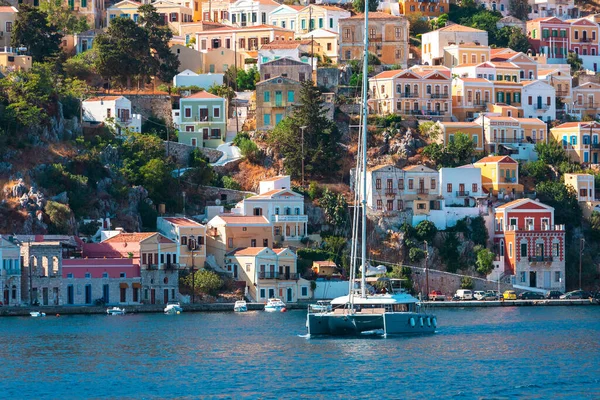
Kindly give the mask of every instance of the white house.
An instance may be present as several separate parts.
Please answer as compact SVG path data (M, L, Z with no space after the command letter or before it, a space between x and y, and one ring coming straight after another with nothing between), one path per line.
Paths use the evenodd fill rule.
M595 202L595 181L594 176L590 174L578 173L564 173L564 181L565 185L570 186L576 191L579 202Z
M131 101L123 96L102 96L100 97L92 97L82 102L83 114L83 121L90 123L98 123L102 122L115 128L118 134L121 134L124 130L128 129L135 132L141 132L141 126L142 124L141 115L132 113Z
M548 83L540 80L522 82L523 86L522 93L522 102L523 116L526 118L538 118L544 121L549 122L556 119L556 89Z
M472 164L467 166L455 168L441 168L439 172L440 182L439 194L444 197L446 206L452 205L470 207L476 205L477 199L488 196L483 193L481 173L481 169L472 167Z
M488 35L487 31L477 29L456 24L451 24L436 30L422 34L422 63L429 65L443 65L444 48L452 44L466 43L473 42L478 43L483 46L488 46Z
M0 301L3 305L19 305L21 297L21 280L20 247L12 241L9 237L0 235L0 287L3 294Z
M218 86L223 84L224 74L222 73L216 73L198 74L188 69L187 69L173 77L173 83L174 87L183 87L196 86L205 89L207 89L214 85Z
M268 15L281 5L273 0L238 0L230 4L229 9L230 20L232 25L242 27L264 25L268 24Z
M320 52L320 47L316 40L313 44L311 40L295 40L291 41L277 40L261 46L258 52L258 69L260 70L261 65L270 61L286 58L291 59L312 65L315 70L318 59L315 57L309 57L307 54L314 50L315 54Z
M246 198L236 205L232 212L247 216L265 216L273 226L274 240L279 243L298 242L307 234L307 227L308 217L305 213L303 196L291 190L291 185L290 176L277 176L275 177L261 181L259 185L259 194Z
M278 7L269 13L268 18L268 24L271 25L276 26L294 31L296 31L297 24L297 20L298 12L305 7L304 6L288 5L283 4Z
M339 35L338 33L328 29L316 29L300 36L303 39L313 40L320 45L322 53L331 59L334 64L336 64L338 59L339 51L338 53L339 45Z

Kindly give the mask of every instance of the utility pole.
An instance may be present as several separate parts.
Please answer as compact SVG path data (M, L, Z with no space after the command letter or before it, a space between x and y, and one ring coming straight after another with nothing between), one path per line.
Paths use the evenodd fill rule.
M193 246L191 250L192 260L192 269L191 267L192 275L192 304L196 303L195 302L195 275L194 266L195 268L194 261L194 247L196 246Z
M580 247L579 274L579 290L581 290L582 286L582 254L585 243L585 239L581 237L580 242Z
M304 130L308 127L306 126L302 126L300 127L301 131L301 145L302 163L302 167L301 171L302 177L301 184L304 189L305 186L305 179L304 181L305 173L305 169L304 144Z
M426 282L426 297L428 300L429 292L429 287L428 268L428 255L429 257L428 250L428 242L424 240L425 248L426 262L425 262Z
M234 47L234 60L235 82L235 87L236 97L237 95L238 88L237 79L237 38L235 34L233 35ZM236 100L235 104L235 108L236 128L236 136L239 132L239 128L238 107L238 103Z

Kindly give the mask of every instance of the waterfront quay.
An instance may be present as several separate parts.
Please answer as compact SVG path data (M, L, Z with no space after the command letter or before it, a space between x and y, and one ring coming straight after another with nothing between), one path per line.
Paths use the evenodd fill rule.
M495 307L552 306L576 306L599 305L598 301L591 299L549 299L547 300L515 300L493 301L432 301L422 302L428 307L437 308ZM32 311L44 312L47 316L64 315L106 314L107 306L40 306L36 307L0 307L0 316L29 316ZM183 312L233 312L234 303L196 303L196 304L182 304ZM128 314L149 313L163 313L164 305L154 305L121 305ZM306 310L310 303L302 302L289 304L285 307L289 310ZM263 311L265 303L247 303L248 311Z

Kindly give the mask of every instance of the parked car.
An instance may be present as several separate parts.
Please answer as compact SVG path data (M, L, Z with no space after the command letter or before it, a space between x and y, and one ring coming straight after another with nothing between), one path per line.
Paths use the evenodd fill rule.
M508 290L503 293L503 299L508 300L516 300L517 298L516 292L513 290Z
M429 295L429 300L432 301L443 301L445 300L445 296L443 294L440 290L432 290L430 294Z
M545 298L548 299L559 299L563 294L562 292L555 290L551 291L547 291L545 295Z
M560 295L560 299L587 299L592 298L592 297L591 293L581 290L577 290L569 292L568 292L561 296Z
M496 299L499 299L502 295L499 291L495 290L489 290L485 293L493 294L492 295L496 297Z
M518 295L518 298L521 299L525 300L534 299L544 299L544 295L541 293L531 291L527 291Z
M487 292L485 292L480 300L485 301L493 301L498 300L498 296L493 293Z
M478 300L482 300L485 293L484 291L474 291L473 295L474 299Z
M465 289L461 289L457 290L455 295L454 298L456 298L458 300L473 300L473 293L471 290Z

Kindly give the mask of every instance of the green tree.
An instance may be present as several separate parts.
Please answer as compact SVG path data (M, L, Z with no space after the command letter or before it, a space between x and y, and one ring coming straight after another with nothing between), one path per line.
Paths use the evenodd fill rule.
M471 162L475 154L475 145L469 136L463 133L458 133L454 135L454 140L450 141L445 147L441 144L433 143L424 148L423 153L433 161L440 167L455 167L466 164Z
M441 135L442 131L440 125L435 122L431 121L427 121L419 124L418 130L421 135L430 139L431 140L435 140Z
M520 28L516 27L512 27L511 32L509 36L508 43L508 47L515 51L520 52L527 53L531 47L527 37Z
M325 189L322 196L319 200L319 206L324 209L325 219L328 224L334 227L334 231L340 231L345 227L347 219L347 202L342 194L336 194L326 189Z
M494 268L493 263L495 256L493 252L485 248L481 248L476 254L476 259L477 271L482 274L486 276L492 272Z
M140 170L149 160L156 159L160 159L164 158L165 152L163 141L159 138L155 136L132 132L126 132L126 137L118 144L119 151L122 161L121 172L129 182L134 185L138 185L142 184L142 178L140 174Z
M240 184L233 178L228 176L223 176L222 179L223 187L227 189L236 190L240 190L242 189Z
M42 62L54 58L59 53L62 36L57 27L49 22L47 14L35 7L25 4L21 4L15 20L11 36L11 45L17 48L22 47L26 47L34 62Z
M425 256L425 252L421 249L417 247L411 247L409 251L409 258L411 262L416 263L422 260Z
M97 50L98 56L96 60L96 67L99 74L104 77L115 82L119 85L131 89L132 79L150 74L155 66L150 59L150 47L148 33L145 29L129 18L119 17L112 20L106 32L97 36L94 42L94 46Z
M156 203L173 203L173 188L175 185L175 179L171 176L171 171L173 167L161 159L155 158L149 161L139 169L139 173L142 185L148 192L149 197Z
M474 28L484 30L488 32L489 40L490 43L494 43L496 39L497 31L498 33L497 23L502 17L501 13L488 10L485 10L477 12L472 16L470 26Z
M67 205L52 201L48 201L46 205L44 210L47 215L49 219L49 233L56 234L72 234L72 228L70 224L72 217L71 210L68 205Z
M304 157L305 172L308 177L327 176L339 171L338 164L342 154L340 150L339 143L341 136L335 123L327 118L325 109L321 99L321 93L310 80L302 83L298 99L298 106L296 106L292 115L285 118L273 129L268 139L270 145L284 160L283 164L287 173L295 177L299 177L301 173L301 165ZM304 127L304 147L301 142L302 136L301 127Z
M571 51L571 52L568 53L566 62L570 65L571 69L571 74L575 74L574 73L582 70L583 66L583 60L579 57L577 53Z
M570 187L559 181L552 180L539 182L536 186L536 191L541 202L550 206L554 207L554 216L556 224L564 224L568 227L575 227L580 226L582 213L578 203L577 194L571 185Z
M590 217L590 234L594 240L598 241L600 238L600 212L596 211L593 211Z
M201 186L211 184L215 178L215 174L212 167L210 166L209 161L201 152L200 150L196 148L190 154L190 159L189 163L191 168L184 173L184 178L190 182L197 185L197 189Z
M473 289L474 285L472 278L468 276L463 276L461 279L461 289Z
M229 86L225 84L219 85L213 84L208 90L209 93L213 94L226 99L228 105L230 111L232 107L232 102L236 95L235 91ZM231 116L231 112L228 112L228 115Z
M551 172L548 166L544 161L540 160L535 160L537 161L532 161L524 163L521 169L522 174L525 176L529 176L533 178L537 182L542 181L549 178Z
M96 72L95 69L95 62L97 55L96 49L92 48L85 52L76 55L67 59L63 64L63 69L67 77L74 78L84 81L93 78Z
M203 294L216 295L223 285L223 281L218 274L212 271L204 269L199 270L193 273L184 278L184 285L190 289L194 288L196 294Z
M454 232L446 232L446 237L441 248L439 249L439 253L442 260L446 266L446 270L449 272L455 272L462 267L462 263L460 259L460 254L458 248L460 244L456 235Z
M440 16L432 20L431 21L432 29L436 30L446 26L446 25L449 20L449 15L447 14L441 14Z
M409 26L410 36L413 37L417 36L417 35L425 33L431 30L430 24L426 16L422 13L417 11L418 12L412 12L406 15L409 22Z
M340 266L342 257L348 241L345 237L339 236L329 236L324 239L324 249L329 252L332 256L332 260L336 263L336 265Z
M237 69L237 78L236 80L237 86L236 90L240 91L249 90L256 90L256 84L260 79L260 75L256 66L252 66L247 72L243 69Z
M353 1L352 5L355 12L360 14L365 12L365 1L363 0L353 0ZM373 12L377 11L379 0L368 0L368 8L370 12Z
M508 10L510 15L523 21L525 21L528 19L529 5L527 0L509 0Z
M47 14L47 16L49 23L57 27L58 30L64 34L77 34L86 31L90 29L89 25L85 16L77 16L72 10L67 7L65 2L61 0L45 0L39 3L39 10Z
M157 77L164 82L171 82L174 76L178 73L178 69L180 65L179 59L175 53L171 52L169 44L173 36L171 29L165 24L163 19L152 4L144 4L138 8L139 16L139 22L147 32L149 42L150 52L147 56L148 58L148 72Z
M92 236L96 234L101 225L98 221L91 221L87 223L82 222L79 224L78 233L81 235L88 236Z
M568 162L568 157L566 152L561 144L553 139L549 139L548 143L540 142L536 143L535 150L538 155L538 159L547 165L558 165L563 162Z
M417 237L421 240L432 242L438 230L434 223L428 220L423 220L416 225L415 229Z
M256 164L262 164L263 153L258 147L254 141L247 139L240 141L239 147L241 154L248 159L251 163Z

